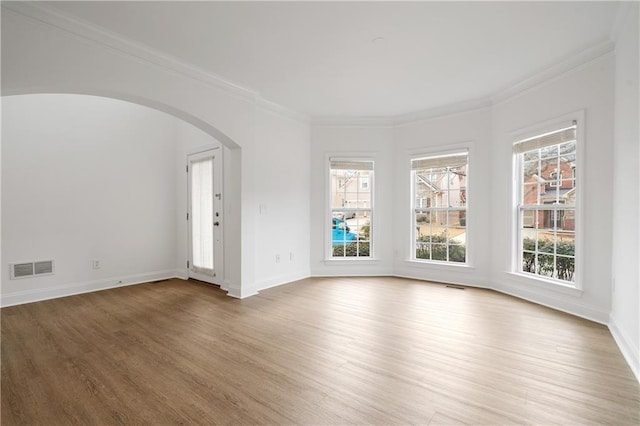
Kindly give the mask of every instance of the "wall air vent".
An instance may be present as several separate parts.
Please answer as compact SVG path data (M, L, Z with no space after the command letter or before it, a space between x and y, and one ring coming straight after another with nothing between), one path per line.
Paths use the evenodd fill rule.
M34 262L34 274L37 275L52 274L53 272L53 261L51 260L46 260L44 261L38 261Z
M34 261L14 263L10 263L10 278L13 279L25 278L44 275L49 275L54 273L54 260L43 260L41 261Z

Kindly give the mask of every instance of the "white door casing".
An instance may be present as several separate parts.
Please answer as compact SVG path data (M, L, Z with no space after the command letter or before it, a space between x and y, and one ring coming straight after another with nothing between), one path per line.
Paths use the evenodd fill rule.
M209 150L188 155L187 162L188 206L187 214L188 228L188 274L190 278L214 284L221 285L223 280L223 251L222 182L222 151L219 147Z

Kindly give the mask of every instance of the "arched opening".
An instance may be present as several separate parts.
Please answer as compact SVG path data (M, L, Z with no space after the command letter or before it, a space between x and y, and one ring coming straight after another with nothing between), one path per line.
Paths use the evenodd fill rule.
M184 171L186 156L191 152L205 148L218 148L227 154L224 180L230 188L240 175L239 165L240 148L233 140L203 120L170 106L132 97L60 93L48 93L3 96L2 198L3 204L2 261L3 265L47 259L54 260L54 274L4 281L2 305L8 305L171 277L187 278L186 177ZM229 255L225 271L223 288L239 279L239 256ZM230 190L223 217L229 212L238 210L239 195ZM240 221L231 215L224 225L229 235L239 235Z

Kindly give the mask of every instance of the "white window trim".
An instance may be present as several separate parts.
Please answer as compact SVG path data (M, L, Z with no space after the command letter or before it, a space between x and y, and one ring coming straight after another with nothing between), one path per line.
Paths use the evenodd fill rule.
M379 226L375 209L376 202L375 201L378 189L376 183L377 153L369 152L326 152L324 165L325 181L325 211L323 231L324 235L324 262L327 264L333 263L348 264L359 264L377 262L379 261L378 257L377 238ZM373 163L373 175L369 180L369 187L371 194L371 206L365 210L371 210L371 215L370 222L371 226L370 239L370 254L366 257L334 257L333 254L331 235L332 210L331 203L331 161L360 161Z
M583 220L584 202L584 164L583 159L585 147L585 135L584 110L580 110L515 131L510 134L510 151L512 159L512 200L511 225L512 239L511 252L512 256L510 272L514 277L523 278L523 283L534 281L555 286L579 290L583 290L584 230ZM576 121L576 165L577 171L574 182L580 182L576 189L577 202L575 206L575 260L574 283L529 273L522 272L521 228L519 206L521 184L519 155L514 152L514 146L517 142L573 125Z
M472 250L472 244L473 238L470 234L470 224L469 219L471 210L471 201L469 197L473 190L473 181L471 178L472 172L473 142L465 142L449 145L440 145L432 147L428 149L414 150L408 152L407 162L409 171L409 201L410 205L408 221L410 225L410 232L408 244L408 254L404 261L408 264L433 266L445 269L474 269ZM416 159L428 157L441 157L457 154L465 151L467 154L467 169L468 179L466 187L467 196L466 203L466 215L467 219L466 226L465 257L465 262L454 262L423 259L417 259L415 256L415 247L416 233L414 217L415 205L415 199L414 195L415 191L411 161Z

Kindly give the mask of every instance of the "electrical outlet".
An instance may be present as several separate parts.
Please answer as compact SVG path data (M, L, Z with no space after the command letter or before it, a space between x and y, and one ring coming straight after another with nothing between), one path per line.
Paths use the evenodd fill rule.
M294 256L293 252L290 252L290 256L288 257L290 257L290 261L293 261Z
M101 268L101 264L100 260L92 260L92 268L95 269L99 269Z
M276 254L275 259L276 263L279 263L280 261L280 255L278 254Z

